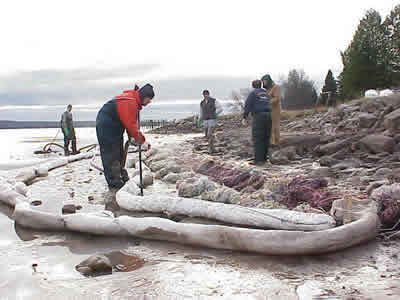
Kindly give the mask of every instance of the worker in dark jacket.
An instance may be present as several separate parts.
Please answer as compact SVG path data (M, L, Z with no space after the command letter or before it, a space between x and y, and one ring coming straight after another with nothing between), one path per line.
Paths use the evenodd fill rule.
M70 141L72 141L72 154L76 154L80 152L77 151L76 137L73 123L73 119L71 111L72 111L72 106L73 105L69 104L66 111L62 114L61 121L61 127L64 137L64 152L66 157L70 154L69 147Z
M128 174L122 165L123 153L123 134L126 129L132 141L141 145L145 143L145 137L138 129L138 115L140 110L151 102L154 96L154 92L153 88L149 83L139 89L136 85L134 90L125 90L122 94L118 95L111 100L104 104L98 113L96 120L96 131L99 144L101 157L104 170L104 175L110 189L120 189L129 179Z
M256 80L252 82L253 90L249 94L245 102L243 121L243 125L247 124L247 120L250 112L252 115L252 133L254 148L254 152L255 156L253 164L256 165L263 165L268 158L268 153L270 141L271 129L272 123L270 111L270 98L267 91L261 87L261 80Z
M200 104L200 119L203 124L205 136L208 141L208 150L210 154L215 153L214 143L215 137L214 132L216 125L216 121L217 117L222 111L222 107L217 100L211 97L208 90L204 90L202 94L204 98Z

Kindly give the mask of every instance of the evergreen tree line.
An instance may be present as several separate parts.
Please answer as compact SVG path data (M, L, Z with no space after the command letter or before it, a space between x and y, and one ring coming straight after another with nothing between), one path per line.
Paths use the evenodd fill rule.
M345 51L340 53L343 65L343 70L339 76L339 80L335 79L331 70L328 70L320 96L318 97L315 87L314 82L308 78L303 70L291 70L286 78L281 79L281 83L283 95L282 100L282 107L285 109L300 109L313 107L317 104L326 105L335 105L338 99L353 99L364 95L365 90L373 89L400 88L400 5L397 5L384 20L376 10L368 10L360 22L350 44Z
M400 84L400 5L397 5L385 19L384 21L378 12L373 9L369 10L360 22L350 44L345 51L341 52L341 56L343 65L343 70L339 77L342 88L341 93L344 98L350 99L362 96L365 91L369 89L381 89L398 87Z

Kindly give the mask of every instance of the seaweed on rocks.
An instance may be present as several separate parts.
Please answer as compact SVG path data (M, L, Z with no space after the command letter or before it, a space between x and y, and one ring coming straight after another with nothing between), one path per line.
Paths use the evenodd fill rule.
M242 191L246 188L251 187L251 190L259 190L264 184L264 177L260 175L254 174L247 170L243 170L236 168L219 164L212 160L210 160L201 164L197 169L196 172L209 177L214 181L234 189L238 191Z
M334 195L328 191L324 191L323 188L327 188L328 184L327 180L324 178L309 179L304 177L297 177L287 184L285 183L279 184L277 188L275 188L275 192L280 194L278 201L285 205L289 208L293 208L297 207L300 203L308 203L311 207L316 208L321 208L325 210L325 211L330 209L333 201L340 198L339 195Z

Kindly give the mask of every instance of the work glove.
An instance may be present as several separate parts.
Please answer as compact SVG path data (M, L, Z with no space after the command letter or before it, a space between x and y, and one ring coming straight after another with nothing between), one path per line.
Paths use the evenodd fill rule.
M130 137L129 138L129 143L133 146L137 146L138 144L136 140L134 138Z
M140 145L144 144L145 140L145 139L144 135L140 132L138 134L138 139L135 139L131 137L129 137L129 141L131 145Z
M242 125L246 127L248 126L248 122L247 119L242 119Z
M147 142L145 142L141 147L142 150L145 151L149 151L151 148L151 144Z

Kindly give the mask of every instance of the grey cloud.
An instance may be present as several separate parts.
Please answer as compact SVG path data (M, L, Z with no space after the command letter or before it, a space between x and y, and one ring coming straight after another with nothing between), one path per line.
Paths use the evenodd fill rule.
M66 102L74 103L78 103L82 101L94 101L115 94L118 87L124 85L110 82L106 82L112 79L134 77L143 75L158 68L158 65L132 65L124 67L108 69L85 68L69 70L53 69L24 72L19 72L9 75L0 76L0 105L43 104L62 104Z
M84 68L72 70L51 69L27 72L22 72L0 77L0 105L50 105L70 103L74 104L101 103L106 101L130 84L129 77L140 77L157 69L159 65L132 65L124 67L105 69ZM216 76L212 77L177 78L149 81L154 84L157 100L168 100L201 98L202 89L209 89L212 95L219 98L229 96L232 90L249 86L250 78L242 77L231 77ZM125 82L112 80L120 78L127 78Z

